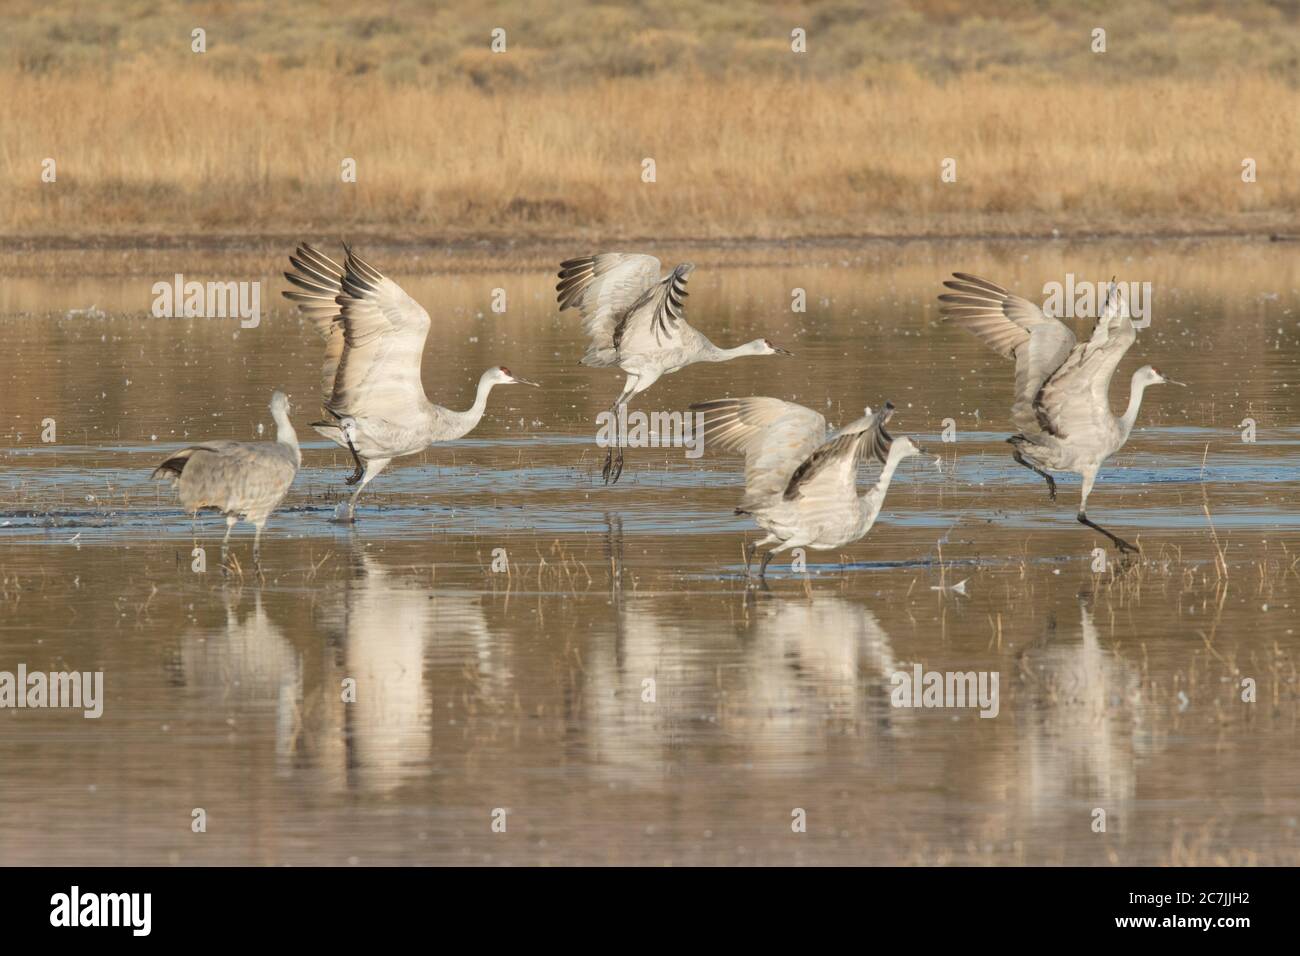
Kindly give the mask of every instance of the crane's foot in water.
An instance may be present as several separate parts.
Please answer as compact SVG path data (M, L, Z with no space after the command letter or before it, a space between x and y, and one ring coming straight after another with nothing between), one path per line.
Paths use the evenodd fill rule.
M1090 520L1085 513L1080 512L1077 516L1078 521L1107 537L1118 549L1122 555L1135 555L1140 553L1140 549Z
M609 449L602 471L602 478L605 484L617 483L623 469L623 463L624 457L622 448L620 446L616 460L613 454L613 449Z

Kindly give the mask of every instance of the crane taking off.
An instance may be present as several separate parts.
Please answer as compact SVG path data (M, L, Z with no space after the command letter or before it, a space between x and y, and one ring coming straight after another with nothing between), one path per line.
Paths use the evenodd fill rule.
M660 378L697 362L720 362L751 355L791 354L763 337L734 348L719 348L687 321L684 314L687 280L695 267L690 263L679 264L667 276L660 278L661 263L656 257L644 254L605 253L562 261L556 295L561 312L571 307L579 309L590 343L581 363L593 367L618 367L628 375L624 389L611 408L613 413ZM608 451L601 475L606 483L617 482L623 467L623 448L620 443L616 461L613 447Z
M1046 479L1050 500L1056 500L1056 483L1049 471L1078 473L1083 480L1077 521L1103 534L1123 552L1136 552L1140 549L1088 519L1087 502L1102 464L1124 446L1132 432L1146 387L1164 383L1181 385L1148 364L1133 373L1127 410L1117 418L1109 408L1109 385L1118 365L1137 337L1125 300L1112 282L1090 340L1080 344L1070 329L1036 305L983 278L964 273L955 273L943 284L953 292L940 295L941 315L967 329L1000 355L1016 360L1016 379L1012 421L1021 430L1006 440L1014 447L1013 459Z
M776 553L798 547L826 550L842 547L864 537L877 520L894 473L902 460L923 453L908 437L893 438L884 427L895 409L889 401L876 413L867 407L864 416L828 436L824 416L801 405L767 397L748 397L696 403L690 408L705 414L705 445L745 454L745 495L735 513L749 515L769 534L747 550L746 574L759 546L775 544L762 558L758 577L765 577L766 567ZM877 481L863 496L857 494L857 466L868 455L881 465Z
M396 457L419 453L432 444L459 439L481 422L492 387L503 384L538 385L515 375L503 366L490 368L481 375L472 407L458 412L429 402L421 380L422 354L430 326L429 314L398 286L345 247L346 258L341 266L304 242L290 258L295 270L283 275L302 291L288 290L282 293L311 318L325 343L326 353L322 373L323 406L332 420L312 423L314 430L352 453L355 470L346 483L359 485L344 509L340 507L340 519L354 521L356 502L363 488Z

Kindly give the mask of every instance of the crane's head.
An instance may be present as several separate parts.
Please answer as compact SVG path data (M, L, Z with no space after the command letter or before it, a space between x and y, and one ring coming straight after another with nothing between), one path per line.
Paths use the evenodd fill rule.
M1160 370L1152 366L1148 365L1139 369L1134 373L1133 384L1145 386L1160 384L1172 384L1185 387L1184 383L1167 378Z
M762 355L792 355L793 353L772 343L769 339L764 338L753 341L750 345L754 350L755 354Z
M505 366L499 366L487 371L483 377L492 384L522 384L540 388L538 383L521 378L515 375Z
M893 439L890 447L889 456L899 460L921 455L925 453L922 448L905 435Z

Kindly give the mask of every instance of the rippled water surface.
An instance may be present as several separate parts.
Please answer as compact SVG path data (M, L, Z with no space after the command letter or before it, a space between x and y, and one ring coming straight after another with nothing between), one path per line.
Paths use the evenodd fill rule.
M438 249L362 249L427 307L433 319L423 378L433 401L467 408L480 372L502 363L545 389L498 388L472 437L396 462L366 489L354 528L329 521L351 464L306 426L318 416L319 346L310 328L277 302L287 245L232 251L0 253L0 669L103 671L106 703L98 721L59 710L0 709L0 861L7 863L1300 863L1300 761L1296 760L1300 579L1300 278L1290 243L1167 243L808 245L653 250L665 260L694 260L687 314L720 345L765 336L797 353L689 369L656 383L639 407L667 411L725 395L767 394L806 403L841 423L888 398L899 407L891 426L940 456L906 461L869 538L840 552L809 552L806 572L774 562L766 590L744 586L740 461L708 452L692 462L678 449L630 449L621 483L602 485L594 419L620 390L620 374L580 367L580 321L554 310L551 260L583 249L457 257ZM1149 389L1134 436L1103 474L1089 505L1092 518L1142 545L1143 557L1121 566L1075 518L1078 478L1063 477L1058 502L1007 454L1012 367L936 317L934 297L952 269L983 273L1033 298L1065 273L1152 281L1155 315L1116 375L1111 405L1122 408L1131 372L1148 361L1189 387ZM305 467L263 539L263 576L251 569L251 532L237 531L232 572L219 570L220 517L189 518L148 474L167 452L199 439L270 437L269 394L279 386L292 396ZM263 281L262 323L150 317L151 284L174 275ZM998 673L999 712L891 707L892 674L923 670ZM807 312L791 312L793 289L807 290ZM194 547L206 549L207 572L192 571ZM506 313L491 311L494 289L506 290Z

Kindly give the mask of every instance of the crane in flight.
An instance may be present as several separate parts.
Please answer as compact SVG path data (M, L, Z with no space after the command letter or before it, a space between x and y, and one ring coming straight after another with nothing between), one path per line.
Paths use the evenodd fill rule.
M575 307L582 316L590 344L580 363L592 367L617 367L627 374L626 384L610 410L614 413L661 377L698 362L723 362L740 357L791 353L763 337L733 348L719 348L685 319L686 282L695 266L682 262L662 278L660 260L648 254L604 253L562 261L556 293L560 311ZM612 446L607 453L601 476L607 484L617 482L623 470L624 450L620 442L616 461Z

